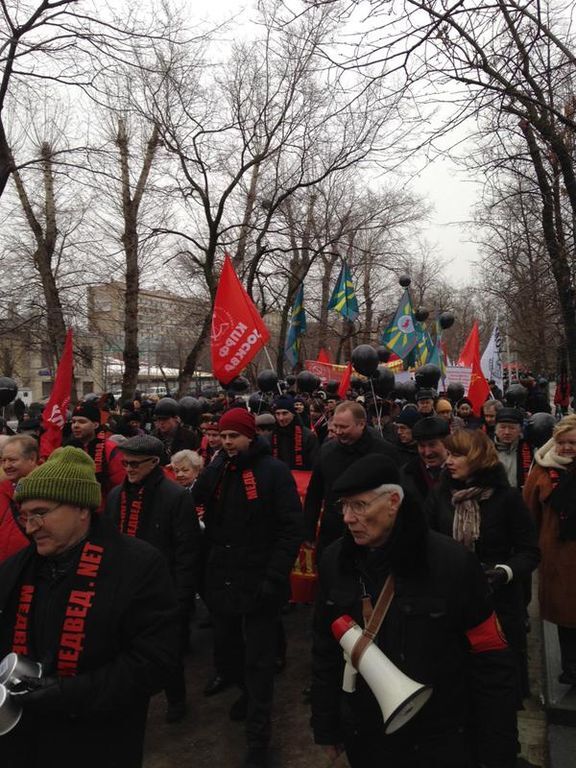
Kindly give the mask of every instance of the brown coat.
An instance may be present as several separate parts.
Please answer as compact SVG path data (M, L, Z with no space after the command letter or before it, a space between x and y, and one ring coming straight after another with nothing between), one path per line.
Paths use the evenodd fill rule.
M550 468L536 463L530 472L523 491L524 499L536 522L539 533L539 544L541 552L541 559L539 569L539 591L540 607L542 618L561 626L576 628L576 541L560 541L558 534L558 516L548 503L548 499L553 489ZM566 471L563 466L555 465L557 471Z

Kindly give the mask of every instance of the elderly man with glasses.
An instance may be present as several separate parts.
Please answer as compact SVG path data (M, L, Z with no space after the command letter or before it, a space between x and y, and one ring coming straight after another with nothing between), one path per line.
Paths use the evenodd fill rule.
M7 682L13 702L22 706L23 714L15 728L1 738L2 768L96 768L118 766L134 768L141 766L149 696L162 689L177 663L178 626L177 603L167 565L161 554L148 544L120 535L106 519L94 512L100 503L101 494L93 460L79 448L67 447L56 450L47 461L18 482L14 497L19 505L18 519L32 542L0 565L0 659L12 652L42 664L42 678Z
M489 588L477 558L454 540L428 530L422 507L405 494L399 470L384 455L372 454L355 461L334 484L346 531L343 537L326 548L319 569L320 586L315 610L313 646L312 722L315 740L333 761L345 749L351 768L511 768L516 765L517 736L514 664L492 608ZM405 696L383 670L372 681L358 675L354 692L342 693L345 658L332 629L350 618L366 630L362 643L374 643L402 673L432 689L432 695L415 717L394 732L386 734L383 713L368 683L385 690L396 711ZM349 659L357 658L354 649Z
M161 466L164 456L164 448L160 439L147 435L132 437L118 446L123 455L122 462L126 472L126 480L109 494L106 506L106 513L123 534L145 540L164 554L175 585L180 608L181 624L181 653L187 649L188 641L190 610L196 595L201 542L199 523L195 509L193 496L184 488L167 478ZM186 691L182 664L179 672L166 688L167 705L166 722L175 722L183 718L186 712Z

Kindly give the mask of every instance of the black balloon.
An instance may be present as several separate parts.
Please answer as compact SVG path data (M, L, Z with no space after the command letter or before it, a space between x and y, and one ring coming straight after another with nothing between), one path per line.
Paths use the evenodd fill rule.
M528 394L528 389L518 382L510 385L505 394L504 399L507 405L513 407L521 406L522 407L525 405Z
M364 390L365 380L357 377L351 377L350 384L350 389L360 392Z
M0 377L0 406L6 406L16 398L18 390L18 387L16 383L13 379L5 377Z
M259 388L264 392L270 392L274 391L277 387L278 381L278 377L275 371L271 369L265 369L258 374L257 379L257 383Z
M453 405L465 396L465 387L460 383L453 382L448 384L446 392L448 398Z
M266 402L261 393L254 393L250 395L248 400L248 404L250 411L257 414L261 411L263 406Z
M300 392L305 392L310 393L319 387L321 382L319 377L309 371L305 370L299 373L296 378L297 387Z
M197 424L199 415L202 413L202 405L198 399L192 396L184 396L179 401L180 416L185 425L194 426Z
M443 330L447 330L453 325L455 321L455 315L451 312L448 311L441 313L439 320L440 326Z
M409 402L415 402L416 395L417 389L416 382L411 379L404 383L403 394L404 398Z
M292 387L296 382L296 376L292 374L290 374L286 376L286 383L288 387Z
M411 283L411 279L408 275L404 274L400 276L399 281L400 286L405 288L409 287Z
M359 374L369 377L373 375L378 368L379 360L376 350L371 346L367 344L358 345L352 352L351 361L354 368Z
M441 370L435 365L431 364L427 364L420 367L415 373L415 381L419 389L432 389L436 390L441 376Z
M376 372L371 378L373 388L376 394L382 397L388 396L395 386L395 377L393 372L389 369L385 367L379 367Z
M228 392L235 394L239 394L244 393L250 388L249 380L242 376L238 376L229 383L226 388Z
M325 390L327 394L335 395L339 392L338 391L340 385L338 381L331 380L327 382L325 386Z
M416 312L415 311L415 316L416 320L420 322L424 322L428 319L429 315L429 311L423 308L418 308Z
M556 422L555 417L551 414L543 412L539 412L532 415L528 420L525 433L526 438L533 448L539 448L551 438Z
M378 356L379 362L385 363L389 361L391 355L391 351L387 347L383 346L379 346L376 350Z

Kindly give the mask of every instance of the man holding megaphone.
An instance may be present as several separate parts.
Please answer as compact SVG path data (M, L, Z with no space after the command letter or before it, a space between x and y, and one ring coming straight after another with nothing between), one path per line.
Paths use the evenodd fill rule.
M428 530L422 509L404 494L400 473L385 456L373 454L357 460L341 475L334 487L348 532L327 548L320 564L320 587L314 618L312 721L315 739L334 761L344 749L353 768L511 768L516 764L517 736L514 663L492 608L489 588L477 559L452 539Z

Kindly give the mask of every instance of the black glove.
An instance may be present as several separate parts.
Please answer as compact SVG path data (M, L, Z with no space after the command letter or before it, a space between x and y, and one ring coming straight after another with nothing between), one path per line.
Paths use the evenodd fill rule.
M63 707L62 692L59 678L55 677L46 677L38 678L22 676L17 683L10 686L10 691L14 698L25 710L35 712L55 712L62 711Z
M508 574L504 569L499 567L495 567L487 570L485 572L486 577L490 586L493 591L496 591L502 586L508 582Z

